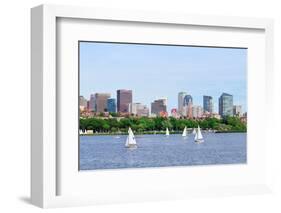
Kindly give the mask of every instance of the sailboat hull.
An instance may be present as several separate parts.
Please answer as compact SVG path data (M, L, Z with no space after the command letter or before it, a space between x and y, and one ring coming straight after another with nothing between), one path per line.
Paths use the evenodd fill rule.
M127 147L125 148L131 148L132 149L137 148L137 144L129 144L125 146Z
M205 141L202 139L197 139L196 138L195 143L203 143Z

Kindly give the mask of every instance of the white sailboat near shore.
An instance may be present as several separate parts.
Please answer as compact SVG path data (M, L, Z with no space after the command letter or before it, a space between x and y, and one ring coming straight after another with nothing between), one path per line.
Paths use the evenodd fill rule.
M197 143L203 143L204 141L201 131L199 125L198 126L197 131L195 135L194 141Z
M137 148L137 145L136 140L134 136L133 132L129 126L128 133L128 134L125 145L126 148Z
M169 136L170 135L169 130L170 129L166 128L166 136Z
M186 125L185 127L182 134L183 137L187 137L187 130Z

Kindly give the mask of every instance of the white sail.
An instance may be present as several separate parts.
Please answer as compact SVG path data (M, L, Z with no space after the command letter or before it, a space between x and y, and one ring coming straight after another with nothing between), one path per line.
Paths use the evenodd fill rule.
M187 128L185 127L183 131L182 136L185 137L187 136Z
M203 139L203 137L199 126L198 125L197 135L198 139Z
M204 140L200 129L199 124L197 130L197 131L195 135L195 139L194 137L195 142L200 143L204 142Z
M126 143L125 142L125 147L129 147L129 136L127 136Z
M125 147L130 148L136 148L137 146L136 140L134 136L133 132L129 126L128 133L128 135L126 140Z
M166 128L166 136L169 136L169 130L170 129Z

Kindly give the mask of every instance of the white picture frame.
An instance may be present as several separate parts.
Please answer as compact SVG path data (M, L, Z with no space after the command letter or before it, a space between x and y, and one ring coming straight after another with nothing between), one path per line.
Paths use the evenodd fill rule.
M272 108L274 96L270 93L273 89L273 21L269 19L206 16L198 15L155 13L149 12L88 8L67 6L42 5L31 9L31 54L32 60L31 65L31 132L31 200L33 204L44 208L53 207L97 204L101 203L134 202L146 200L160 200L215 195L224 195L262 193L270 191L270 166L268 160L259 168L253 168L254 174L263 174L250 185L250 174L246 177L247 181L243 181L243 175L240 180L232 184L226 183L212 185L207 183L201 187L197 183L193 188L187 185L182 187L171 184L165 188L165 181L149 191L144 187L143 191L133 190L121 191L125 196L120 196L119 192L113 192L114 187L105 189L100 181L101 187L95 195L91 195L82 190L77 194L70 191L79 191L79 188L74 188L76 177L71 177L65 187L70 187L67 193L61 193L61 186L65 181L61 176L62 171L64 176L69 174L60 161L66 161L60 156L63 145L58 144L58 134L57 130L59 113L57 96L61 81L57 79L58 61L58 23L59 19L78 20L95 20L151 24L168 28L190 26L204 28L221 29L231 32L235 30L245 30L262 32L262 36L257 41L262 46L260 54L263 67L259 68L261 77L257 82L262 83L264 87L260 86L259 90L266 98L266 103L260 107ZM134 171L122 170L117 174L113 172L85 174L87 177L81 180L89 181L89 177L100 176L99 182L102 178L109 178L113 175L118 175L120 179L127 175L136 175L146 179L147 176L159 178L166 172L172 171L170 167L161 170L151 169ZM268 115L261 118L265 123L266 140L260 142L261 146L252 152L256 156L263 160L267 157L264 148L269 146L270 136L268 130L272 117ZM200 168L194 175L194 179L204 172L210 172L217 167ZM230 167L229 172L241 172L241 165ZM252 97L253 88L258 88L257 84L251 82L248 96ZM253 115L249 132L259 131L254 126L255 120ZM184 168L177 168L172 170L176 175L183 174ZM226 173L228 169L220 167L218 172ZM169 179L176 177L172 175L164 178ZM75 158L71 152L67 156ZM256 101L249 98L248 103ZM216 179L216 174L211 178ZM242 168L245 172L248 168ZM255 135L251 134L253 139Z

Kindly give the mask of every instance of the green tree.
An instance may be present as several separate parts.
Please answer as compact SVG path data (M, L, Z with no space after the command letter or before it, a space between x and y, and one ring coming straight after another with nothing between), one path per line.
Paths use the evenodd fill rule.
M130 126L135 132L153 131L155 130L160 131L168 128L171 130L182 131L186 125L187 128L195 128L199 124L201 128L206 129L216 129L222 131L246 131L247 127L245 123L241 122L238 117L232 117L228 116L223 119L209 118L204 119L200 120L188 119L178 119L171 117L167 118L159 117L152 118L146 117L129 117L118 119L114 117L112 118L103 118L99 117L87 118L80 118L79 128L83 130L92 130L95 132L107 131L115 132L120 130L126 133Z

